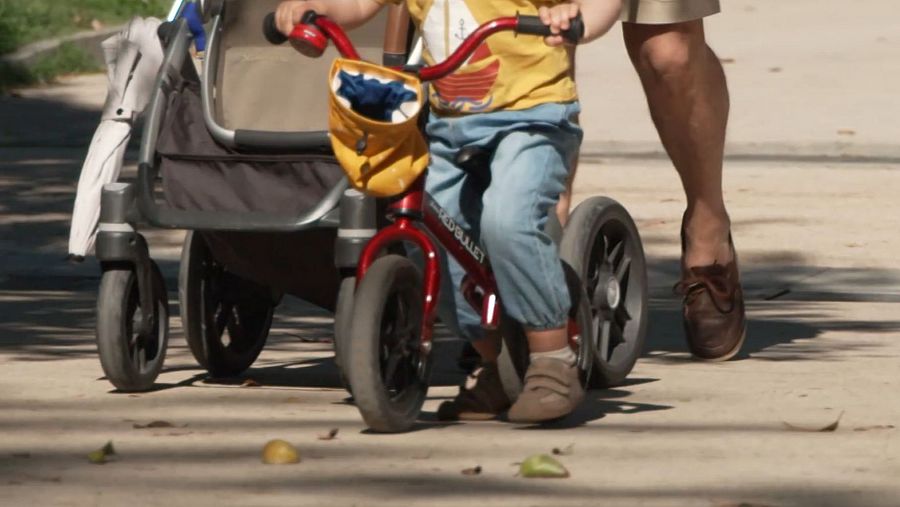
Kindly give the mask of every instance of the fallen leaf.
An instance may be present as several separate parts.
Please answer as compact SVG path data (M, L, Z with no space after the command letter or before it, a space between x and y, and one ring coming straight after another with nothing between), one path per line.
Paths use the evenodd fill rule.
M91 23L91 27L94 31L98 31L102 30L105 26L100 20L96 19L92 19Z
M476 467L468 468L464 469L461 471L462 475L472 476L473 475L480 475L482 471L482 467L480 466L474 466Z
M840 129L836 131L838 135L852 136L856 134L856 131L852 129Z
M252 379L248 378L241 383L240 387L260 387L261 385L256 381Z
M318 439L321 440L331 440L335 439L340 429L336 428L332 428L327 434L324 434L318 435Z
M739 503L733 503L717 504L716 507L775 507L767 504L762 504L746 502L741 502Z
M266 464L276 464L278 465L299 463L301 461L299 453L295 447L286 441L280 439L276 439L268 442L264 447L262 454L262 462Z
M132 425L134 429L142 429L165 428L173 428L176 426L170 422L162 420L156 420L144 425L136 423Z
M852 431L862 432L864 431L877 430L882 430L893 429L896 427L893 425L875 425L871 426L857 427Z
M735 63L736 60L733 58L720 58L719 61L723 64L730 64Z
M767 70L771 73L780 73L782 70L782 68L780 67L772 67Z
M574 443L570 443L567 447L561 449L559 448L552 448L552 454L557 455L569 455L573 454L574 450Z
M783 422L783 423L787 429L792 431L807 432L834 432L838 428L840 420L843 415L842 411L834 422L823 427L813 427L797 425L792 424L787 422Z
M568 471L560 462L548 455L544 454L536 454L525 459L521 464L519 469L519 473L522 477L529 478L568 478L570 475Z
M108 461L108 457L116 454L111 440L102 447L96 450L89 453L88 458L89 462L93 464L104 464Z

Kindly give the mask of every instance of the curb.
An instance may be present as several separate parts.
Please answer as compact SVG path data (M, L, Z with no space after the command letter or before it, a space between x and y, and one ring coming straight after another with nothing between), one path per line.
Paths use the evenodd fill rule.
M86 31L66 36L39 41L25 46L12 53L0 57L0 62L12 65L18 65L28 67L36 63L40 58L57 49L64 44L71 44L83 50L88 54L100 65L106 65L100 42L121 31L126 25L119 25L97 31Z
M748 143L728 143L725 148L725 161L772 162L825 163L855 163L900 164L900 145L886 144L858 144L842 142L798 143L752 142ZM604 158L646 160L668 160L668 156L658 142L644 142L586 141L581 148L581 160L588 163L600 161Z

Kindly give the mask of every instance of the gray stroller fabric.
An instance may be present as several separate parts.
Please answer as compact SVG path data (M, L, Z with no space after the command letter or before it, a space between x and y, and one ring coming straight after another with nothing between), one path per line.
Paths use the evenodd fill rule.
M296 154L239 152L220 145L209 135L203 120L198 83L183 80L171 92L157 147L165 199L171 207L184 210L258 212L298 216L315 206L345 175L329 153ZM334 265L334 245L336 230L328 228L291 233L202 232L215 259L235 274L304 299L327 309L333 309L339 284L339 275Z

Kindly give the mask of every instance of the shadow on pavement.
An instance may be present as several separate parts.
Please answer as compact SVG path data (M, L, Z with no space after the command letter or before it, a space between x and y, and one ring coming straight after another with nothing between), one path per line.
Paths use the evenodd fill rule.
M60 101L31 96L26 97L14 92L6 95L0 94L0 149L12 146L23 147L57 148L62 147L86 148L100 120L100 111L95 108L77 106L70 101ZM57 84L53 86L61 96L66 97L66 84Z

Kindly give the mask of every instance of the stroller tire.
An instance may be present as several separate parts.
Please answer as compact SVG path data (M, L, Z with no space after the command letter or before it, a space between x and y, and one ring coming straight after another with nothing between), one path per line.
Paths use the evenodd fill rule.
M424 317L421 272L411 260L399 255L387 255L374 262L357 288L351 326L352 345L349 349L349 375L355 402L365 422L373 431L391 433L406 431L410 429L419 415L427 393L433 354L427 355L423 365L420 350L420 336Z
M348 353L351 341L351 324L353 317L353 310L354 294L356 290L356 276L350 276L342 279L339 289L336 305L334 320L334 339L333 343L335 356L335 363L341 383L346 390L352 395L351 386L346 366L349 362Z
M523 380L529 363L529 350L526 337L520 324L505 316L501 320L499 329L502 339L501 350L497 360L501 383L507 396L511 402L515 402L522 390L524 384Z
M183 329L188 346L196 360L213 378L220 378L237 376L249 368L257 358L266 342L271 325L275 306L271 291L264 287L229 272L221 265L215 261L202 235L190 230L185 237L179 274L179 298Z
M139 332L142 312L137 274L132 267L124 267L105 270L101 278L97 307L96 337L101 364L106 377L119 391L126 392L146 391L152 389L164 363L168 339L168 300L164 281L157 265L151 261L153 287L152 292L156 317L152 332L146 336L141 336Z
M640 355L646 336L648 313L648 295L646 265L641 239L632 218L621 204L607 197L594 197L584 201L573 211L566 226L560 246L560 255L575 271L583 282L593 318L592 329L594 340L594 364L591 387L612 387L624 381Z

